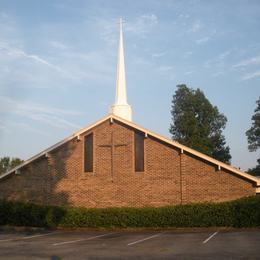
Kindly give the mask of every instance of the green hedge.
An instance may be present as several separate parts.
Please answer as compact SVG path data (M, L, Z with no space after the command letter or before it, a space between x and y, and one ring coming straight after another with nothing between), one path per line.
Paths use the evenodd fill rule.
M51 206L41 206L33 204L18 202L0 201L0 225L23 226L48 227L92 227L90 228L104 227L108 228L147 227L159 228L164 227L209 227L213 226L230 227L260 227L260 196L255 196L241 199L229 202L219 203L204 203L184 205L171 206L155 208L150 207L142 208L107 208L103 209L83 208L70 208Z

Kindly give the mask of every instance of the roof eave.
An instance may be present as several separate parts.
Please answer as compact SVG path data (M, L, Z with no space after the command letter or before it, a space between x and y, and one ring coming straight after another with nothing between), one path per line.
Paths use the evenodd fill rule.
M145 133L165 142L174 146L175 147L179 148L181 150L194 155L211 163L224 169L228 170L254 182L259 186L260 184L260 180L257 178L247 173L241 171L229 165L212 158L206 155L195 150L185 146L177 142L165 137L139 126L134 123L114 115L111 115L113 118L131 126Z
M109 119L114 119L141 131L148 135L152 136L173 146L179 148L182 152L186 152L212 163L220 168L222 168L232 172L238 175L256 183L257 186L260 186L260 182L259 178L257 178L251 175L241 171L231 166L219 161L199 152L170 139L153 132L138 125L132 122L117 116L110 114L92 124L87 127L83 128L75 133L59 142L43 151L27 160L18 166L14 168L6 173L1 175L0 179L2 179L14 172L25 166L36 159L41 157L55 149L92 128Z
M74 133L68 137L50 147L46 149L32 157L28 159L21 164L7 172L1 175L0 176L0 180L15 172L28 164L33 161L43 156L62 145L69 141L73 139L92 128L105 121L112 117L110 116L112 115L108 115L106 116L92 124L87 127L85 127Z

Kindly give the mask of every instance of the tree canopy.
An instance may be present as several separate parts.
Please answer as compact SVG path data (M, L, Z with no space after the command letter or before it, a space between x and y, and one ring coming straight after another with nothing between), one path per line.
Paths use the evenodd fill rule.
M257 151L260 147L260 96L259 98L256 102L257 106L251 119L252 121L252 125L250 129L246 131L246 135L248 140L248 148L250 152L252 152ZM257 160L258 164L255 168L253 168L248 170L249 173L256 176L259 175L260 177L260 158Z
M212 105L201 90L189 88L183 84L181 85L177 85L177 89L174 95L173 95L171 111L172 119L172 123L170 127L170 132L174 140L179 142L182 144L199 151L225 163L229 163L231 158L230 149L226 144L225 138L222 133L222 132L226 125L227 119L224 115L220 113L217 107Z
M0 175L6 172L7 172L13 168L19 165L24 161L19 158L2 157L1 159L0 157Z

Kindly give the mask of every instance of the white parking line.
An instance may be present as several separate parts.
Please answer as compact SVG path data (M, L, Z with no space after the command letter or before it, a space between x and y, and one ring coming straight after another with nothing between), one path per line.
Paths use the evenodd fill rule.
M29 239L33 238L42 237L50 235L57 234L57 232L51 232L53 233L48 233L36 235L22 237L22 239Z
M203 244L205 244L206 243L216 235L219 233L217 232L214 233L205 240L204 239Z
M12 238L10 239L4 239L0 240L0 242L6 242L19 239L20 238Z
M0 240L0 242L6 242L11 241L24 240L34 238L46 236L54 234L57 234L57 232L51 232L53 233L48 233L35 235L22 237L17 237L13 238L5 239Z
M157 237L161 235L163 233L160 233L149 237L147 237L143 239L132 242L126 245L130 246L144 241Z
M83 241L92 240L96 238L107 236L112 234L116 234L114 233L109 233L107 234L99 235L83 239L81 239L70 241L61 242L52 244L54 246L62 245L66 244L75 243Z

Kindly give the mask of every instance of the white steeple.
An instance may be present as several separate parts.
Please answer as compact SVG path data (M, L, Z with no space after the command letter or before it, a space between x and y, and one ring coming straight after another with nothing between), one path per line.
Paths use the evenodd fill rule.
M131 107L127 102L126 84L125 73L124 53L123 38L122 22L122 18L120 18L119 27L120 25L120 35L119 40L118 55L117 72L116 93L116 97L114 105L111 106L111 113L118 116L123 118L129 121L132 121L132 111Z

